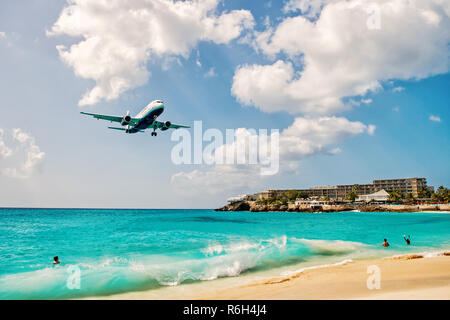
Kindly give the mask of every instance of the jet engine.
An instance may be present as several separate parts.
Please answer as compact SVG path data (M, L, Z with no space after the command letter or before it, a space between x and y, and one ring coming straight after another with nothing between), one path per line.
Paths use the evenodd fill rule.
M131 120L131 118L129 114L130 113L129 110L125 116L124 116L122 120L121 125L124 126L129 124Z
M166 121L163 125L164 126L160 129L163 131L168 130L170 128L171 124L171 123L170 121Z

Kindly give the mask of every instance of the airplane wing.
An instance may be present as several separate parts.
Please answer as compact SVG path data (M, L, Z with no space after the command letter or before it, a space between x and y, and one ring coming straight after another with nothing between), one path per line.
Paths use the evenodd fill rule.
M126 129L125 128L111 127L107 127L110 129L118 130L122 131L126 131Z
M164 122L154 121L152 126L150 126L156 129L159 129L164 128L165 124ZM191 128L188 126L174 124L170 124L170 126L169 128L177 129L180 128Z
M123 119L123 116L113 116L98 114L82 112L79 112L82 114L92 116L97 119L106 120L112 122L116 122L121 123ZM135 118L131 118L130 125L134 125L137 124L138 120L138 119Z
M171 128L175 129L182 128L190 128L190 126L186 126L182 125L171 124L170 127Z
M190 128L190 126L186 126L182 125L171 124L170 128L178 129L179 128Z
M128 130L124 128L114 127L108 127L108 129L118 130L122 131L126 131ZM143 130L139 130L133 129L137 131L135 131L132 133L139 132L144 132Z

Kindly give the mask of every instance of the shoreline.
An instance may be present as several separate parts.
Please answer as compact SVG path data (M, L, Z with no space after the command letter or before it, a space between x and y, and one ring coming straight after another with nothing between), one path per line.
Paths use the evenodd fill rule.
M220 208L214 209L214 211L219 212L287 212L310 213L324 213L347 212L379 212L402 213L450 213L450 204L422 205L381 205L359 204L327 204L314 206L306 205L282 204L262 204L255 201L242 200L232 203L230 203Z
M242 276L213 280L213 282L205 281L199 283L189 284L152 290L129 292L107 296L89 297L84 299L128 300L132 299L145 300L149 299L190 300L276 300L280 299L299 300L319 299L323 300L372 299L439 299L450 300L450 251L430 254L424 253L409 254L366 260L347 260L326 265L311 266L277 276L268 276L250 279ZM380 289L369 290L367 286L367 279L371 276L368 272L368 267L376 265L380 272Z

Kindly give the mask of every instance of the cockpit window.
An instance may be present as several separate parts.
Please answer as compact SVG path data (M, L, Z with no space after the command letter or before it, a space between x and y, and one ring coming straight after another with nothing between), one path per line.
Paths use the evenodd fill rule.
M157 100L156 103L163 103L163 101L159 100Z

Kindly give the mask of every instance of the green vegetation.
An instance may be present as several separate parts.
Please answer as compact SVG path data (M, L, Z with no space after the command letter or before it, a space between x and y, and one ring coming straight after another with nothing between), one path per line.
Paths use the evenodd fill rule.
M412 193L408 193L405 199L407 202L414 202L416 200Z
M279 199L273 198L270 198L266 199L261 199L256 201L257 204L261 204L268 205L272 204L283 205L287 205L288 203L288 199L284 198Z
M294 202L297 198L304 199L310 198L309 197L308 193L304 191L300 192L296 190L286 190L272 197L265 199L260 199L255 202L258 204L263 204L268 205L272 204L287 205L289 201L290 202Z
M440 186L431 196L432 201L441 202L449 202L450 200L450 191L449 189L442 186Z
M295 201L298 196L298 192L295 190L289 190L285 192L285 195L287 199L292 201L293 200Z
M309 197L308 193L306 191L302 191L298 193L298 198L303 199L308 199Z
M270 201L274 199L260 199L255 202L258 204L268 204L273 203Z
M354 202L358 196L356 192L356 187L353 187L352 189L347 195L345 199L348 200L352 200L350 201Z
M421 188L418 192L418 199L431 199L432 202L450 202L450 189L441 186L435 191L437 192L432 192L425 188ZM393 190L389 196L389 201L397 203L401 202L405 202L409 203L417 201L417 200L412 193L404 194L397 190Z
M395 189L389 193L389 195L388 200L394 202L400 202L403 198L404 200L404 194L399 191L400 190Z
M432 192L426 188L422 187L418 190L418 194L419 198L430 198L432 196Z

